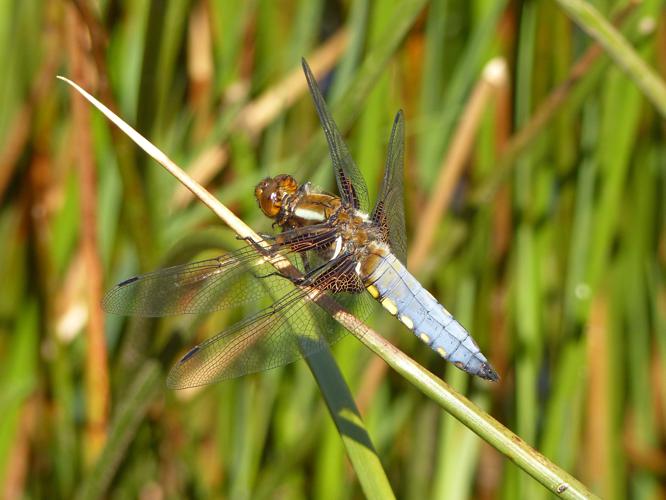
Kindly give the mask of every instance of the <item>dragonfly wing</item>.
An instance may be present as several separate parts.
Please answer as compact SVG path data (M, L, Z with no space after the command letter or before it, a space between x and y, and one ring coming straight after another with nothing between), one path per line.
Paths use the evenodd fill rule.
M406 264L406 239L404 205L404 115L401 109L395 117L388 148L384 177L379 195L371 216L372 220L381 227L385 242L389 244L391 250L402 263Z
M179 389L204 385L214 382L282 366L318 351L340 339L347 332L340 328L330 329L319 326L327 321L326 313L311 301L305 290L296 288L271 306L215 336L190 350L172 369L169 374L167 384L170 388Z
M167 386L177 389L204 385L214 382L285 365L316 352L337 341L347 333L330 315L310 299L308 289L297 286L283 278L273 278L285 281L292 289L270 306L251 317L238 323L190 350L172 369L168 377ZM323 269L314 270L304 277L304 283L311 285L311 290L336 292L333 297L347 310L360 319L366 317L373 305L368 294L360 293L348 270L353 270L355 264L351 258L339 258Z
M179 314L208 312L235 307L257 300L265 295L268 282L261 277L274 274L276 270L253 245L248 245L238 250L215 258L167 268L134 277L119 283L105 295L102 305L106 312L146 317L155 317ZM334 229L320 227L311 229L299 228L282 233L271 240L270 252L279 253L298 265L298 255L303 252L329 244L335 239ZM278 296L284 294L288 279L284 278L269 281Z
M350 205L367 213L369 209L368 190L362 175L352 158L348 148L332 118L315 78L304 58L302 65L319 118L326 137L340 195L343 200Z

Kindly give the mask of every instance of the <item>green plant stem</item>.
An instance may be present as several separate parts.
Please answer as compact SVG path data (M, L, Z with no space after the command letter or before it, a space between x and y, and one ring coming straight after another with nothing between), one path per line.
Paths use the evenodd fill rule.
M566 79L556 87L531 115L524 125L519 128L512 137L498 159L494 171L472 195L474 202L479 205L489 203L499 188L517 165L518 160L526 153L538 138L542 136L543 132L562 111L568 107L575 109L582 105L583 97L594 90L597 83L604 74L610 62L604 55L599 45L595 44L587 49L572 67ZM629 24L636 5L631 3L616 12L614 16L614 21L620 28ZM631 33L632 37L637 40L641 40L643 34Z
M332 419L340 435L348 457L356 473L360 484L366 498L371 499L386 499L395 498L388 479L351 393L330 351L327 349L305 358L307 363L315 378L325 400Z
M563 9L581 28L602 45L612 59L616 62L641 90L646 97L652 102L660 114L666 118L666 86L653 69L649 67L618 30L613 27L592 5L583 0L556 0Z

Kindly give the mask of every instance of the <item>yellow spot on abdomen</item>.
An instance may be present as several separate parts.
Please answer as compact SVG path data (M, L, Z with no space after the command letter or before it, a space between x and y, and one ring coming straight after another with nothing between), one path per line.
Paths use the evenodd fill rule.
M442 347L438 347L437 349L438 355L439 353L441 357L446 358L447 354L447 353Z
M379 296L380 295L378 289L373 285L368 285L370 286L366 287L367 291L370 293L373 298L377 299Z
M419 336L419 337L424 343L429 344L430 344L430 338L427 334L423 333L422 332Z
M394 301L393 301L389 298L383 298L381 302L382 306L392 315L396 315L397 313L397 307Z
M405 315L400 315L399 319L408 329L413 330L414 326L412 319Z

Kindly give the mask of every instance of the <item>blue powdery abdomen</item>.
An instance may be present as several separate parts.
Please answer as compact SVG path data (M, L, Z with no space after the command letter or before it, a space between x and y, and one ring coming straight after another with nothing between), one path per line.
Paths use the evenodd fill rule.
M395 256L388 254L377 261L375 268L365 280L367 289L383 306L388 312L394 315L420 339L441 356L466 372L491 380L497 380L498 376L465 328L453 318L451 314L413 277Z

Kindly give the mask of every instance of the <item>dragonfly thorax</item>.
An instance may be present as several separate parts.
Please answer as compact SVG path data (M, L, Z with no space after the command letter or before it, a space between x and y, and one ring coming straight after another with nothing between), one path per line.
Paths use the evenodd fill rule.
M370 254L374 254L371 243L380 244L382 237L380 228L373 222L367 214L343 202L340 197L313 189L310 183L298 184L293 177L284 174L279 176L262 180L255 189L255 195L264 214L273 219L284 231L315 226L318 235L328 234L315 249L313 248L320 257L326 260L334 259L341 255L351 255L356 262L361 262Z

